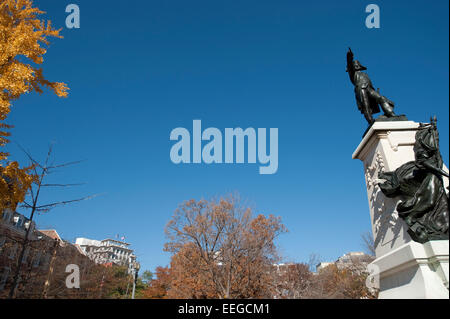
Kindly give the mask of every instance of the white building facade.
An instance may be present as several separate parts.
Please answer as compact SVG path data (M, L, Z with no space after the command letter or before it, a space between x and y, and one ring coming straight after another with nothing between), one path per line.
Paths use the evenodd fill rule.
M130 273L133 271L136 263L136 257L133 252L133 250L129 248L130 244L125 242L108 238L100 241L86 238L77 238L75 244L79 245L83 251L90 259L99 264L107 264L109 263L121 266L127 266Z

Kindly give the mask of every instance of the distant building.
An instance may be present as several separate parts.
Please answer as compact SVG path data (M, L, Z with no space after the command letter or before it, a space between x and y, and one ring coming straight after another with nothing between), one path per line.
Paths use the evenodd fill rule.
M275 270L277 274L282 274L287 272L290 267L294 267L299 264L297 264L292 262L289 262L285 263L278 263L272 264L273 269Z
M359 271L366 271L367 265L375 259L373 256L366 254L362 252L350 252L341 256L334 262L323 262L319 263L316 267L316 271L317 273L327 267L331 265L335 265L339 269L349 268L352 267Z
M6 297L10 289L17 266L19 257L22 250L26 232L29 229L28 241L22 261L21 270L19 276L19 284L17 288L17 295L21 298L28 298L41 297L43 292L43 288L50 272L50 264L53 263L54 273L65 277L65 268L67 264L77 264L82 269L90 264L94 264L85 255L78 246L63 240L55 230L37 230L34 222L23 215L10 209L6 209L0 213L0 298ZM54 276L52 278L51 292L58 289L55 283L59 279Z
M0 221L3 227L8 230L16 235L25 237L26 230L31 226L30 233L33 237L34 233L35 227L35 223L30 221L28 218L21 214L10 209L5 209L0 215Z
M133 253L133 250L129 248L130 244L125 242L108 238L100 241L86 238L77 238L75 242L86 255L92 260L98 264L115 264L121 266L127 266L129 273L133 271L136 261L136 257Z
M356 265L360 265L366 268L368 264L374 260L375 258L362 252L350 252L346 254L345 254L337 259L335 263L337 267L341 269L347 267Z
M12 281L12 274L16 267L18 259L20 253L27 229L30 228L29 237L30 244L25 253L24 258L25 262L30 256L32 268L36 268L46 264L51 256L44 254L40 251L32 249L34 244L43 236L35 229L35 223L31 221L23 215L16 212L10 209L6 209L0 213L0 296L4 296L3 291L7 285Z
M319 263L316 267L316 272L320 272L323 269L329 266L334 264L334 262L323 262Z

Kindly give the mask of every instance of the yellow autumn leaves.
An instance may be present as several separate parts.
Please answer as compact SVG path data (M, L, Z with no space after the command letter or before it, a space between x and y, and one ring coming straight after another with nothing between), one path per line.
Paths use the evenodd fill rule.
M7 138L9 134L6 130L10 127L3 122L9 113L12 101L19 98L23 94L33 92L43 93L43 87L47 87L60 97L67 97L68 86L64 83L50 82L44 78L42 69L35 67L44 61L43 56L47 51L45 46L49 44L48 37L62 38L58 30L53 29L50 21L39 20L38 16L44 12L34 7L31 0L1 0L0 4L0 214L5 207L15 208L16 204L24 200L25 195L31 184L34 177L30 173L31 168L20 168L17 162L7 162L7 153L1 152L1 148L8 142Z
M18 203L23 202L25 199L26 194L33 181L37 177L29 173L32 167L20 168L18 163L15 161L10 163L4 167L0 165L0 213L3 212L3 209L8 208L15 209Z

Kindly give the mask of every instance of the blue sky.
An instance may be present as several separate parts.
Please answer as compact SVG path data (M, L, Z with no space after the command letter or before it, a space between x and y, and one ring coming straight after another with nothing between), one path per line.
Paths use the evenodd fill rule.
M132 244L145 270L169 263L170 255L162 251L165 240L164 228L177 206L185 200L205 198L237 191L254 206L256 213L280 215L289 232L279 238L278 243L286 260L307 261L310 253L317 253L325 260L332 260L346 252L363 250L360 235L371 228L362 163L351 158L367 125L356 106L352 86L345 71L345 56L348 45L368 71L375 86L396 103L396 112L416 121L428 121L431 115L437 115L444 161L448 166L449 124L449 83L448 1L214 1L150 1L128 2L125 7L110 1L66 1L34 0L56 27L62 27L63 40L54 40L45 57L44 69L47 79L66 82L70 88L70 97L61 100L47 91L43 95L30 94L15 102L7 123L13 124L12 138L40 159L44 158L49 142L55 141L55 162L64 162L82 159L87 161L54 174L53 180L60 182L87 182L82 187L45 192L42 202L100 193L104 194L91 200L56 209L35 219L41 228L54 228L68 241L78 237L101 239L121 234ZM275 175L258 175L258 164L175 165L170 161L169 152L172 144L168 137L173 128L184 127L192 130L193 119L201 119L203 127L254 127L279 128L279 169ZM65 29L65 7L70 3L79 4L81 11L81 29ZM379 5L381 12L381 29L365 28L365 6L373 2ZM24 156L13 143L8 146L13 158L24 162Z

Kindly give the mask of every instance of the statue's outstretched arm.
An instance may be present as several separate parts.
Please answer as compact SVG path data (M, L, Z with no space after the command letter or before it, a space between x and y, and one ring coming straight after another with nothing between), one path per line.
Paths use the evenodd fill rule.
M442 169L434 166L426 161L422 162L421 165L425 167L431 171L438 175L444 176L448 178L449 178L449 174Z

